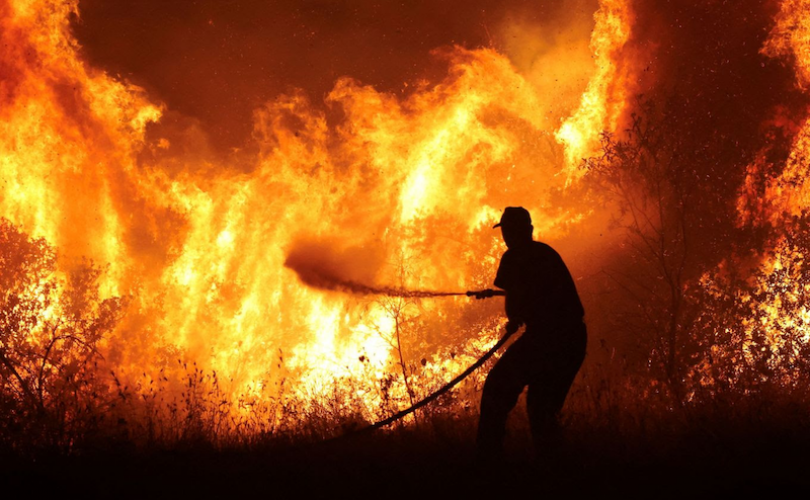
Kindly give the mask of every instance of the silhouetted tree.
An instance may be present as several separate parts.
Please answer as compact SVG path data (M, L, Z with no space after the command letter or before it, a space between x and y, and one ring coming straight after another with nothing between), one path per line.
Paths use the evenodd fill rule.
M66 438L76 432L79 427L96 417L94 407L104 403L93 362L99 358L98 343L118 322L123 306L121 298L100 299L97 282L102 272L86 260L74 266L69 272L58 271L56 251L43 239L31 238L8 220L0 218L0 336L0 394L2 409L1 425L16 430L14 439L21 440L27 431L32 444L44 439L43 444L61 445L71 440Z
M411 405L416 402L415 394L410 381L410 372L404 351L403 335L408 325L414 318L410 310L416 308L415 299L404 296L385 296L377 301L384 311L386 316L392 320L394 329L390 331L380 325L376 325L375 329L382 339L389 345L396 356L398 365L402 375L404 385ZM408 271L405 257L401 255L397 263L398 285L401 290L405 290L408 275Z
M690 245L690 218L694 216L693 201L697 193L693 172L683 139L667 127L666 117L657 117L650 104L640 106L645 115L632 114L632 122L621 139L607 133L603 135L601 155L584 160L583 166L619 206L619 213L614 222L627 233L620 255L613 266L605 271L626 296L628 307L618 315L621 319L621 327L638 340L649 343L651 360L662 369L666 381L677 398L683 398L682 382L686 365L684 357L694 349L693 336L694 309L687 296L689 280L699 272Z

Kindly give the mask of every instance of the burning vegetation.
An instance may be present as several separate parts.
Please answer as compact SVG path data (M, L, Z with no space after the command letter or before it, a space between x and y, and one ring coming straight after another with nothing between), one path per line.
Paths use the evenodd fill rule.
M222 103L192 104L194 91L168 90L166 61L140 61L127 51L118 67L103 40L110 32L94 32L80 2L69 0L0 0L0 440L9 449L27 453L47 446L68 452L103 441L169 445L190 439L225 445L270 440L326 438L389 416L427 395L470 365L500 338L503 304L449 295L490 286L503 246L492 226L505 206L523 205L531 211L538 239L554 243L569 264L583 298L590 335L589 356L567 404L568 424L581 427L612 415L625 425L644 412L666 415L753 395L810 404L806 380L810 359L808 196L810 1L736 1L732 13L723 2L684 5L640 0L546 2L542 7L506 0L482 19L463 16L448 31L458 38L400 54L406 65L384 62L378 75L360 53L349 60L330 51L333 66L295 67L292 48L280 48L277 59L289 65L289 81L278 70L262 92L206 64L200 69L231 85ZM474 421L484 373L475 375L442 399L399 423L403 428ZM262 12L225 13L211 1L184 21L215 30L219 19L247 41L256 34L236 22ZM372 33L349 34L331 25L306 24L309 14L273 6L301 25L289 29L309 40L319 29L349 43ZM178 51L172 16L156 37ZM333 8L350 23L363 21L339 1ZM236 47L211 48L212 62ZM233 110L216 114L227 98L235 101ZM401 12L374 13L391 20Z

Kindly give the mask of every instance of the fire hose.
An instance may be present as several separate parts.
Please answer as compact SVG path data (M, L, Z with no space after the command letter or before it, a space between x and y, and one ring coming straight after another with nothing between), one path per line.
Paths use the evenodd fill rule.
M488 360L504 345L514 332L507 330L503 337L474 363L467 368L467 369L440 388L408 408L375 423L341 436L344 437L368 433L391 424L396 421L401 419L432 402L447 392L484 364ZM478 298L489 298L498 295L504 295L504 292L489 289L480 291L470 291L463 293L455 293L452 295L460 295L475 296Z

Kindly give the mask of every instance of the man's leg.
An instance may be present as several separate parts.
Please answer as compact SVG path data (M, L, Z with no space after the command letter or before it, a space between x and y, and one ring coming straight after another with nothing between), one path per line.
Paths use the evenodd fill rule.
M562 408L570 384L551 374L549 376L538 379L529 384L527 395L527 410L529 418L534 448L537 455L554 454L562 444L562 435L557 416Z
M585 325L576 325L572 332L566 334L571 335L571 341L560 349L552 348L543 353L537 364L537 370L529 384L527 396L527 408L535 451L538 455L543 454L554 453L562 446L562 434L559 424L558 417L571 386L584 360L586 345Z
M505 431L508 414L515 406L520 395L528 381L528 369L530 360L526 349L522 349L520 340L510 347L492 369L488 375L483 389L477 441L478 455L483 458L494 458L502 454Z

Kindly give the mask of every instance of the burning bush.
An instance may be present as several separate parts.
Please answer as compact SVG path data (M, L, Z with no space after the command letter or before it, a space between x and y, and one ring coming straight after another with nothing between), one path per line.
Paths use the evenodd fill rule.
M87 261L77 262L66 276L56 271L57 254L43 239L32 239L5 218L0 220L0 373L0 436L14 446L23 444L70 447L76 437L86 431L85 427L101 415L106 400L104 384L99 383L97 363L101 358L98 348L120 318L126 302L121 298L99 299L97 280L103 271Z

